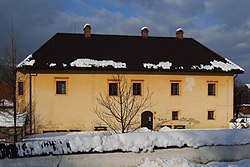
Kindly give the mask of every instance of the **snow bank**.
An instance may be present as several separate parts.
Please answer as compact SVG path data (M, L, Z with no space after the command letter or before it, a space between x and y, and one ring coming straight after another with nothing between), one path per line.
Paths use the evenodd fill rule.
M58 133L58 136L47 134L47 136L44 134L39 137L40 135L31 136L31 137L23 142L17 143L18 153L19 157L31 155L52 154L70 153L87 152L108 152L112 151L135 152L148 152L152 151L156 148L178 147L182 147L186 146L196 148L204 146L227 145L242 145L250 143L250 129L214 130L174 130L170 131L167 128L167 131L162 130L159 132L154 131L146 132L139 132L120 134L115 134L109 135L80 132L66 133L62 135Z
M112 60L96 60L84 58L85 59L80 58L82 59L78 59L70 63L70 64L73 68L74 66L77 67L102 67L113 66L115 68L126 68L126 63L119 62L115 62Z
M153 152L141 153L135 153L129 152L125 153L121 152L107 153L90 153L69 155L65 156L61 155L47 156L39 156L26 158L10 159L7 158L0 160L0 166L7 166L30 167L40 167L42 164L37 162L42 162L43 167L53 167L57 166L64 167L68 167L72 166L77 167L95 167L99 166L104 167L127 167L143 165L144 167L151 166L149 167L159 166L163 167L167 166L176 167L192 165L201 165L194 163L209 164L215 164L210 166L223 165L225 167L236 165L247 167L250 164L245 162L250 160L249 149L250 151L250 145L242 145L240 146L216 146L202 147L197 149L191 148L186 148L180 149L176 148L162 149L158 149ZM233 162L240 161L236 163L228 163ZM223 161L228 162L223 164Z

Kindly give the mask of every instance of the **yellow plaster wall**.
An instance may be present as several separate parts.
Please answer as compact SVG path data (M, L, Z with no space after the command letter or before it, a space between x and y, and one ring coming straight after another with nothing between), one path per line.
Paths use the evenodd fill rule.
M194 76L190 75L125 75L126 79L130 80L143 80L143 84L144 89L149 88L150 91L154 92L152 99L154 106L149 109L155 115L153 120L155 129L159 128L162 124L167 125L184 125L188 128L228 128L229 122L233 115L233 76L202 76L198 75ZM40 132L47 130L71 130L92 131L95 124L96 126L95 120L99 120L93 112L92 113L93 106L97 105L95 100L97 95L101 92L108 91L108 80L114 77L110 74L39 74L32 77L32 98L35 102L35 109L37 122L41 125L39 131ZM56 94L56 80L67 80L67 95L60 95ZM214 81L217 86L217 96L207 96L207 85L208 81ZM171 81L180 81L180 95L176 96L171 96ZM215 120L207 120L207 114L208 110L215 110ZM180 120L175 121L171 121L172 117L172 111L179 111ZM192 117L193 122L186 120L190 120Z

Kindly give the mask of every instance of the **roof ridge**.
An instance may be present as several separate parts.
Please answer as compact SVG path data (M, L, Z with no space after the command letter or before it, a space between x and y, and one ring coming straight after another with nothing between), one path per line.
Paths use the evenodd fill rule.
M136 35L130 34L132 35L126 34L107 34L97 33L93 33L90 35L97 36L105 36L116 37L114 36L121 37L138 37L142 38L141 37L140 35ZM83 33L79 33L67 32L57 32L56 34L71 35L83 35ZM168 38L173 39L177 39L176 37L162 36L148 36L148 38L161 38L163 39ZM194 39L190 37L184 37L186 38L182 38L185 39Z

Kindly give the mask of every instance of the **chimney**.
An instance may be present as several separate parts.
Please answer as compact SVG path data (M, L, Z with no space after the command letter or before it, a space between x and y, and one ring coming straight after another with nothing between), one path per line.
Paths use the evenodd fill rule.
M86 23L83 28L84 36L86 38L90 38L91 36L91 27L89 23Z
M146 38L148 37L149 30L148 27L142 27L141 30L141 37Z
M176 28L176 38L181 39L183 39L184 30L182 28L178 28L177 30Z

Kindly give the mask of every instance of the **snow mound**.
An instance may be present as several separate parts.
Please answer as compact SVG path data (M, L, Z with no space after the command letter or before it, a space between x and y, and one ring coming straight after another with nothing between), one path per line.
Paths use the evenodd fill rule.
M165 126L163 127L160 129L159 128L159 132L171 131L174 130L166 126Z

